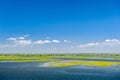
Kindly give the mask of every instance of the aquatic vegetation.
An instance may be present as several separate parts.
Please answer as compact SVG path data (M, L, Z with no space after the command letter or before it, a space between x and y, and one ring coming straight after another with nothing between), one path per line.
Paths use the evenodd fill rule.
M100 61L84 61L74 60L70 60L68 61L60 61L56 62L52 61L52 62L45 63L45 67L64 67L75 66L79 65L88 66L92 66L105 67L116 65L119 65L120 63L120 62L114 62Z
M15 54L7 55L3 54L5 55L0 55L0 61L6 61L21 62L44 62L46 63L42 66L47 67L61 67L76 66L80 65L87 66L92 66L105 67L109 66L118 65L120 64L120 62L104 61L97 61L93 60L95 61L89 60L91 61L87 60L86 61L84 60L78 60L81 59L102 59L100 60L108 59L119 60L120 58L119 58L120 56L118 55L102 54L103 55L97 54ZM65 59L65 60L62 59L66 58Z

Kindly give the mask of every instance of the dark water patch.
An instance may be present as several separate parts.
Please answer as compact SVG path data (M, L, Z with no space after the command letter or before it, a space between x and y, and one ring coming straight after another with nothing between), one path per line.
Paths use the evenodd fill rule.
M44 64L42 63L0 63L0 80L120 80L120 66L116 66L105 68L98 67L100 68L95 67L91 67L77 66L73 67L57 68L52 68L40 67L38 66ZM117 70L114 70L115 69Z

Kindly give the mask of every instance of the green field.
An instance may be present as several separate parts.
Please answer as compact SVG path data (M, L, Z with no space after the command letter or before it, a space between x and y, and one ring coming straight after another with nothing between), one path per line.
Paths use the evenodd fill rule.
M46 66L55 67L59 67L74 66L78 65L93 66L109 66L116 65L120 64L119 62L112 62L108 61L110 62L104 61L91 61L75 60L59 60L59 58L72 59L72 58L77 59L107 59L116 60L120 60L120 54L1 54L0 57L0 61L6 61L21 62L45 62L45 66L48 65Z

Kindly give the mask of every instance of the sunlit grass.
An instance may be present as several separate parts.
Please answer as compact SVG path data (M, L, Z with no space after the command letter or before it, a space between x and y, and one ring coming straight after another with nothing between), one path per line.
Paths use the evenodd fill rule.
M115 55L117 54L1 54L0 57L0 61L8 61L23 62L47 62L53 60L51 59L60 58L67 58L65 59L69 58L80 59L84 59L88 58L91 59L95 59L93 58L98 59L96 58L106 59L110 58L116 60L120 60L120 55L119 54Z
M46 65L46 67L64 67L75 66L79 65L88 66L93 66L102 67L106 67L115 65L119 65L120 63L120 62L114 62L100 61L82 61L74 60L71 60L67 61L62 61L54 62L56 61L48 62Z
M21 62L45 62L50 60L51 58L52 57L44 56L16 56L10 55L12 56L0 56L0 60L3 61L8 61Z

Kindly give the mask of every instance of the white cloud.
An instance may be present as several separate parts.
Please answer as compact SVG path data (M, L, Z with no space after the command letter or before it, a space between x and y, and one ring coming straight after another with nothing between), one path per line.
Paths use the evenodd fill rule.
M39 52L43 51L45 53L50 52L48 53L53 52L54 52L58 53L56 52L71 53L115 53L120 52L120 40L118 39L107 39L103 41L99 42L92 42L84 44L82 44L75 46L75 44L71 45L73 44L68 45L64 44L64 47L63 44L59 45L54 45L51 44L63 43L67 43L72 41L66 40L64 40L60 41L62 40L52 39L54 40L47 38L49 39L41 40L42 39L37 40L33 40L28 37L30 35L23 35L25 36L17 37L11 37L6 40L10 41L6 44L2 43L0 45L0 52L23 52L21 51L26 52ZM51 45L53 46L40 46L45 44L49 44Z
M17 39L21 39L22 40L26 38L24 37L20 37Z
M58 40L50 40L52 41L48 40L39 40L32 43L37 44L42 44L55 43L60 43L62 41Z
M106 39L105 42L111 42L111 39Z
M106 39L105 42L119 42L120 40L116 39Z
M24 38L30 36L28 34L20 37L11 37L6 40L8 40L14 42L12 43L14 44L9 46L18 45L28 45L32 44L32 41L28 39L26 39ZM9 45L8 43L7 46Z
M100 44L98 43L88 43L86 44L82 44L79 46L77 46L81 48L85 47L96 46Z
M13 37L11 37L6 40L15 41L17 40L17 39Z
M94 47L94 46L98 47L111 46L120 46L120 40L116 39L106 39L106 40L102 42L98 42L92 43L82 44L78 46L77 47L77 48L81 48Z
M53 43L60 43L60 40L52 40Z
M42 44L55 43L60 43L61 41L56 39L52 40L47 40L49 39L44 40L40 40L32 41L31 39L27 39L25 38L29 36L29 34L25 35L24 35L20 37L11 37L6 40L8 40L12 42L14 46L15 45L27 45L34 44L32 45L38 44ZM64 40L62 41L66 43L70 42L72 42L68 40Z
M2 53L6 52L7 53L14 53L19 52L17 53L26 52L30 52L28 53L35 52L40 53L42 50L44 53L53 52L60 52L63 47L61 47L62 43L60 46L53 45L56 44L61 43L66 42L64 43L70 42L68 40L64 40L60 41L62 40L48 38L46 39L45 37L45 40L40 40L42 39L37 40L33 40L28 37L30 35L28 34L26 35L14 37L11 37L7 39L7 41L3 43L0 43L0 52ZM49 44L49 46L45 45L46 46L41 46L45 44ZM66 47L65 48L68 46L66 45L65 44ZM50 46L51 44L51 48ZM60 51L58 51L59 49Z
M63 41L66 43L70 43L72 41L66 40Z
M28 45L32 44L32 41L30 40L17 40L16 43L16 45Z
M39 40L32 43L37 44L44 44L51 43L51 41L47 40Z

